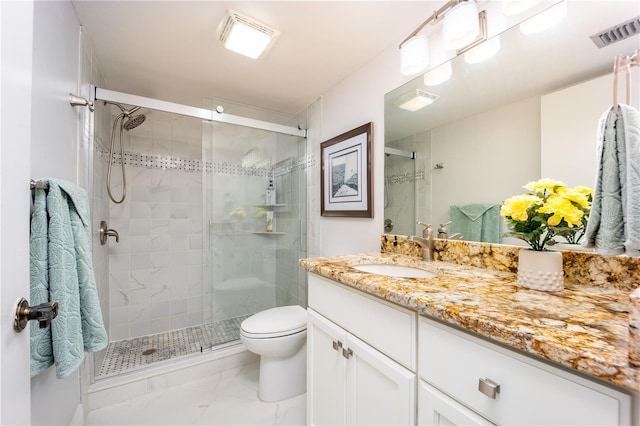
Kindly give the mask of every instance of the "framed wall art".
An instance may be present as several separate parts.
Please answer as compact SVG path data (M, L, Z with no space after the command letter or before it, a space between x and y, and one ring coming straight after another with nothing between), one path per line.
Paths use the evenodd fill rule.
M373 123L371 122L326 141L321 144L321 215L332 217L350 217L373 218L373 199L371 170L372 164L372 137Z

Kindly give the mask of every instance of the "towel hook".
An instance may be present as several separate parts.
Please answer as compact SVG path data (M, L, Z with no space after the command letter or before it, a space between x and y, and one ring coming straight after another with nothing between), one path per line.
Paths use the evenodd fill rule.
M119 235L117 231L113 229L108 229L108 226L106 221L101 221L99 231L100 237L100 241L101 245L106 245L107 240L109 236L115 237L117 244L119 241Z
M618 75L621 70L626 73L626 103L629 104L631 95L631 66L636 66L640 64L640 49L636 49L635 53L630 56L616 56L614 62L614 77L613 98L614 112L618 112Z

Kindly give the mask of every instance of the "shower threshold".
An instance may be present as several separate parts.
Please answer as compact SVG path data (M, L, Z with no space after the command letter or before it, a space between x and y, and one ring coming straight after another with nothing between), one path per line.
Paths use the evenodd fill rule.
M240 323L250 315L245 315L212 323L140 337L112 342L107 347L104 360L96 377L99 380L144 368L158 362L180 357L191 355L210 350L239 340Z

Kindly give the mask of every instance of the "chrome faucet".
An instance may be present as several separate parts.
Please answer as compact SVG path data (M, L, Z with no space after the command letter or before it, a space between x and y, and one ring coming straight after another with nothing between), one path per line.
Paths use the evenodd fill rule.
M409 240L417 243L423 248L422 260L427 261L433 261L434 246L434 242L432 230L431 225L418 221L417 224L425 227L422 237L414 236L409 236Z

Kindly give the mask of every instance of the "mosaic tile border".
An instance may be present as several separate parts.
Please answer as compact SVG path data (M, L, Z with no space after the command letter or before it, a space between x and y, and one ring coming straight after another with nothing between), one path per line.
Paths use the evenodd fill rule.
M209 350L216 346L240 340L239 339L240 324L251 315L247 315L216 322L147 336L112 342L107 346L105 358L95 379L100 379L110 377L143 368L154 363L182 356L190 355Z
M409 172L391 175L387 179L389 184L399 184L418 181L425 180L425 171L417 171L415 172Z
M224 162L204 162L198 159L190 159L172 156L150 155L140 153L124 152L124 164L130 166L150 169L169 170L175 170L195 173L199 172L212 173L220 175L250 176L267 177L273 176L278 177L295 173L306 169L315 166L316 162L314 153L304 158L299 158L284 166L277 166L273 168L267 167L244 167L239 164L235 164ZM96 151L106 163L109 159L109 152L101 145L96 144ZM113 164L120 165L123 160L119 152L115 152L113 156Z

